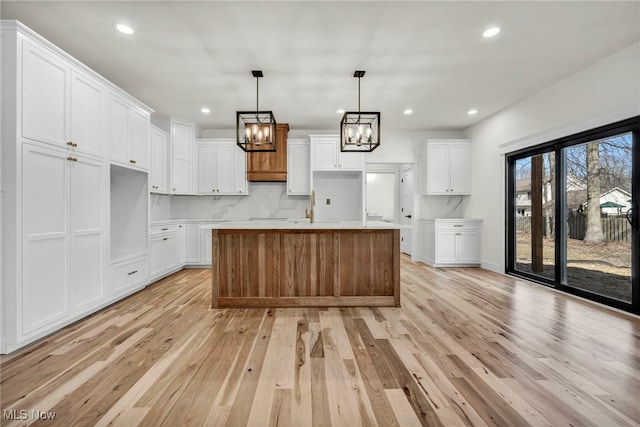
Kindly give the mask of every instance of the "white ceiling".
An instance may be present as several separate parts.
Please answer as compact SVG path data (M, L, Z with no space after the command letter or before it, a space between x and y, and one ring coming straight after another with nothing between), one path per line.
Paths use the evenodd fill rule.
M3 19L17 19L162 114L193 121L208 129L234 129L236 110L255 110L256 82L249 71L260 68L265 73L260 82L260 109L273 111L278 122L288 122L291 129L337 130L340 119L337 109L357 110L357 79L353 78L354 70L367 70L361 83L362 111L382 111L382 129L407 130L463 129L529 95L640 39L640 1L500 2L392 2L313 2L127 1L39 2L2 0L0 13ZM135 35L125 36L113 28L120 21L134 27ZM492 39L484 39L481 32L493 25L501 26L501 33ZM412 116L402 115L405 107L415 110ZM474 117L466 115L471 107L480 112ZM208 116L199 111L204 105L212 110Z

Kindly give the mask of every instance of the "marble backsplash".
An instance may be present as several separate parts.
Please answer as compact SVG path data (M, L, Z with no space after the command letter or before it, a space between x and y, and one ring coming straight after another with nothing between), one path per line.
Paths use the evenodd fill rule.
M304 218L305 211L309 206L309 196L287 196L285 183L261 182L251 182L248 196L153 196L151 200L151 220L174 219L237 219L260 218ZM167 199L169 208L167 212Z
M421 216L423 219L446 218L463 218L463 196L421 196Z

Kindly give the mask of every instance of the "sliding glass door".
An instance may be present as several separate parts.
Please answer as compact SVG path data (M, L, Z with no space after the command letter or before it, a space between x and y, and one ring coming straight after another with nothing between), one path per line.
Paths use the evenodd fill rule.
M508 156L507 210L508 228L507 269L509 273L525 277L550 286L632 312L640 313L640 238L638 204L640 197L640 121L635 118L534 147Z

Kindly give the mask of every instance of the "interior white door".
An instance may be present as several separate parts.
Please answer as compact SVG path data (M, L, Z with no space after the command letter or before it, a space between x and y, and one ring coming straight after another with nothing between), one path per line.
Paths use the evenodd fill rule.
M401 222L402 226L401 233L401 251L411 256L412 252L413 217L414 207L414 178L413 167L402 171L401 176L400 194L401 196Z

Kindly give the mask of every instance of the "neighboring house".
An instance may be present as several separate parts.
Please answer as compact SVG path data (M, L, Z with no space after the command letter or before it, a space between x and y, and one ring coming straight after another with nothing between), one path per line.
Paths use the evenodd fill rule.
M616 187L604 193L600 197L600 202L602 213L609 215L617 215L624 214L631 206L630 202L631 198L631 194L628 192L618 187ZM611 207L602 206L606 204Z
M617 215L624 214L630 207L631 194L618 186L600 195L601 213L608 215ZM586 209L587 192L585 184L575 177L569 176L567 179L567 206L569 210L573 211ZM516 210L517 216L531 216L531 179L522 179L517 181L516 186ZM550 191L547 189L543 195L543 208L546 208L547 203L551 201Z

